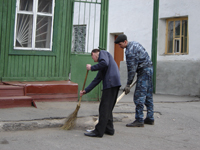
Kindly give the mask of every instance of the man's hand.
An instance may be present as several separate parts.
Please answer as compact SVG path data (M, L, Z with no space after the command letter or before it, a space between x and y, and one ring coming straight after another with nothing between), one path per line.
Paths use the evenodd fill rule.
M80 96L82 96L87 93L86 92L85 90L81 91L83 90L80 91Z
M91 64L87 64L86 67L87 70L91 70Z
M126 86L123 91L125 91L126 96L130 91L130 85L126 85Z

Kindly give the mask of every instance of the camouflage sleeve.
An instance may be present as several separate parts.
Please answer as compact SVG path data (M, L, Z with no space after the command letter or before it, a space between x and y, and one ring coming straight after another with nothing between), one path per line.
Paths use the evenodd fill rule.
M132 55L128 55L130 56L128 57L126 62L127 64L128 77L127 81L127 85L130 85L132 82L134 78L137 68L138 64L138 60L136 59L136 55L135 57L132 53Z

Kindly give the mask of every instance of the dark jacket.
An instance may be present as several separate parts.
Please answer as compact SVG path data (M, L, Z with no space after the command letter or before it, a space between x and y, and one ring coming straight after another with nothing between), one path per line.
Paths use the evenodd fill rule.
M99 54L98 63L98 64L91 66L91 71L98 71L97 75L87 88L85 88L86 93L88 93L89 92L103 80L103 90L106 89L114 87L121 86L120 80L120 76L118 67L115 61L110 53L104 50L101 50Z

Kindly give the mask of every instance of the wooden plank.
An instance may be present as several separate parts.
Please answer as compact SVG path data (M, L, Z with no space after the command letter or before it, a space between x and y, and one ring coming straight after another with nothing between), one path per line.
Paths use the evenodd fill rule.
M56 57L52 57L52 76L50 77L55 77L55 67L56 61Z
M12 10L11 4L13 4L8 1L7 8L8 6L7 13L7 18L6 33L6 38L7 40L5 42L5 47L4 62L4 71L3 76L6 76L7 75L7 71L6 71L8 67L8 60L9 46L9 40L7 39L11 39L10 35L11 23L11 8Z
M74 14L71 14L71 10L72 8L70 7L72 2L71 1L67 1L66 8L68 5L68 9L66 11L67 16L66 17L66 23L68 27L67 29L66 27L65 34L64 50L63 54L64 52L63 57L64 55L63 62L65 62L63 66L63 77L66 77L68 80L69 67L70 63L69 58L68 60L70 53L71 55L71 41L72 35L70 38L70 33L72 30L71 22L70 17L71 16Z
M29 72L30 74L28 75L33 77L34 71L34 56L30 56L30 58L29 62L30 62L29 68Z
M2 17L2 21L1 25L2 23L1 31L2 29L2 33L1 36L2 34L0 41L1 39L1 46L0 44L1 54L1 61L2 65L0 71L0 75L3 75L4 74L4 70L5 66L4 65L5 59L6 43L6 33L7 19L8 3L9 2L5 0L3 3Z
M22 71L22 76L20 77L26 77L26 57L24 56L22 56L22 65L21 63Z
M0 0L0 46L1 44L1 34L2 30L1 29L2 23L3 11L2 13L3 9L3 0ZM0 58L1 56L1 50L0 52ZM0 68L1 68L1 62L0 64ZM1 77L1 73L0 75ZM2 69L0 69L0 70L1 70Z
M42 69L41 68L42 58L38 56L38 73L37 77L42 77Z
M39 65L38 60L38 56L34 56L34 63L33 70L34 74L33 72L33 77L37 77L38 75L38 67Z
M45 56L39 56L43 59L41 59L42 61L40 67L41 65L41 69L42 73L41 77L45 77Z
M9 43L10 41L9 46L9 50L8 50L10 54L11 49L12 51L13 49L14 35L14 31L15 17L15 13L16 1L14 1L16 0L12 1L11 16L11 21L10 19L11 23L11 26L10 31L11 29L10 36ZM11 68L13 67L12 62L13 60L14 62L13 57L14 56L9 56L8 54L8 64L7 71L7 75L6 75L7 77L11 75Z
M30 77L30 56L25 56L26 60L26 77Z
M56 38L54 34L54 38L57 39L56 44L56 51L57 49L56 54L57 54L56 57L55 73L56 78L57 77L59 76L60 60L61 53L60 52L61 46L60 48L61 43L61 39L62 23L62 11L63 13L62 9L63 5L63 0L59 0L61 1L56 1L56 5L58 12L57 11L55 15L57 16L58 20L57 27L56 25L57 29L55 29L59 32L58 33Z
M20 62L18 64L19 68L18 66L18 71L17 75L18 77L22 77L23 76L22 73L23 72L22 67L23 61L21 60L23 60L22 56L18 56L19 60L18 62Z
M48 60L48 68L47 77L52 77L52 58L54 57L49 57Z
M49 65L49 61L48 63L49 57L50 56L46 56L45 59L45 69L44 76L47 77L49 76L48 73L49 68L50 70Z
M61 29L62 30L61 35L61 45L60 50L59 65L59 76L63 76L63 71L64 53L65 48L64 45L66 41L65 42L65 37L66 23L66 9L67 11L66 6L67 8L66 3L67 3L65 0L62 6L62 22L61 20L62 24Z

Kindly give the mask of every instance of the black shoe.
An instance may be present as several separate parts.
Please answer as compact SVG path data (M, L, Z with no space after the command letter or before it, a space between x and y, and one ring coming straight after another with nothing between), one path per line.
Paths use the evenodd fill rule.
M114 130L113 132L107 131L105 131L105 134L110 135L114 135ZM89 130L87 131L88 133L95 132L95 128L94 130Z
M137 120L135 120L135 121L126 125L126 127L144 127L144 122L140 122Z
M154 125L154 120L152 120L148 118L147 117L144 121L144 124Z
M113 132L105 131L105 134L113 136L111 135L114 135L114 130Z
M103 137L99 135L94 132L87 132L89 133L84 133L85 136L94 137Z

